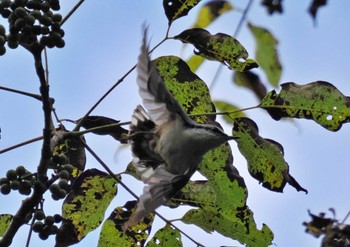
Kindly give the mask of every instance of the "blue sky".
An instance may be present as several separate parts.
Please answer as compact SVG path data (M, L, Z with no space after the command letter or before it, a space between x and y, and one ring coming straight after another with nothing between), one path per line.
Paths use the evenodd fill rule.
M233 143L234 164L244 178L249 192L248 205L253 212L258 228L263 223L267 224L275 234L274 244L285 247L300 246L320 246L320 241L305 233L301 222L309 220L307 209L316 214L333 206L340 221L349 210L349 200L343 191L350 186L348 165L350 156L347 144L350 127L346 125L336 133L330 132L309 120L273 121L263 110L253 110L246 113L259 125L260 135L280 142L284 147L286 160L290 167L290 172L309 193L296 192L294 188L286 186L283 194L267 191L248 175L246 163ZM64 25L66 45L64 49L48 49L51 96L56 99L55 107L60 118L79 119L108 88L136 63L141 41L141 27L144 22L148 23L152 46L159 42L165 35L167 24L161 1L86 1ZM254 24L269 29L279 41L278 49L283 68L281 82L294 82L303 84L318 80L324 80L330 82L346 95L350 95L349 47L350 37L347 31L350 18L344 9L350 9L350 1L332 1L318 12L316 28L306 10L311 1L284 1L285 14L269 16L258 0L255 0L247 19ZM0 91L0 126L2 130L0 149L41 135L43 121L40 103L22 96ZM32 56L23 49L9 50L0 60L0 85L26 91L37 93L39 85L34 69ZM93 113L127 121L136 105L140 103L135 81L135 74L131 73ZM111 138L88 135L87 141L115 173L123 171L130 160L129 147L122 147ZM241 107L249 107L258 103L254 96L246 90L233 86L231 82L232 72L224 68L212 93L212 99L224 99ZM35 143L0 156L0 177L4 176L7 170L22 165L35 169L40 157L40 143ZM226 245L239 246L237 242L222 237L215 233L210 235L193 226L177 225L192 234L194 238L210 246ZM241 16L239 12L233 11L224 15L207 29L212 33L222 32L232 34ZM191 55L192 47L184 49L181 43L169 40L153 53L152 58L164 55L183 55L184 59ZM0 195L0 213L14 213L23 197L12 193L8 196ZM175 21L170 32L171 36L176 35L193 24L199 8L195 8L185 17ZM254 57L255 44L252 35L245 24L237 38L248 50L250 57ZM215 62L207 62L196 72L205 82L210 83L219 64ZM106 215L132 197L121 189ZM97 246L99 230L85 238L78 246ZM13 245L23 247L28 228L23 226ZM158 211L170 218L180 217L185 211L169 210L161 207ZM138 195L142 192L142 185L126 177L125 182L131 186ZM44 204L46 211L54 213L60 208L48 198ZM90 156L86 167L103 169ZM51 245L40 241L34 234L31 246ZM74 3L62 3L62 13L66 13L73 7ZM247 0L237 0L232 3L239 8L245 8ZM230 126L225 126L226 133L230 133ZM192 245L183 238L187 247ZM159 227L164 223L157 221Z

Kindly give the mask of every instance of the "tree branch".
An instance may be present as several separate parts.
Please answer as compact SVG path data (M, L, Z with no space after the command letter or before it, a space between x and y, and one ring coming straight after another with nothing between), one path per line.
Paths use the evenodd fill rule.
M51 115L52 107L49 95L49 86L47 83L45 76L45 72L42 63L41 55L42 49L31 50L34 57L35 63L35 67L37 75L40 81L40 92L42 99L42 107L44 115L43 141L41 153L41 158L37 170L37 180L34 185L34 190L32 195L26 199L22 201L22 204L15 215L14 215L12 220L4 235L0 241L0 246L7 246L11 245L14 237L22 225L26 224L26 216L31 213L41 200L43 194L47 189L46 183L48 179L47 176L47 167L50 161L52 154L50 146L52 128L53 124L52 125Z

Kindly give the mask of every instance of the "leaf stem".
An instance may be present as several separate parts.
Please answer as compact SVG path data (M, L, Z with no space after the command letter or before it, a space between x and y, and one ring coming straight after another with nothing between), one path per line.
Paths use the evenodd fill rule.
M70 135L79 136L96 131L100 130L104 130L113 127L125 125L128 125L132 122L128 121L126 122L122 122L110 124L105 125L91 128L85 130L79 131L73 131L68 134Z
M238 110L223 112L213 112L207 113L193 114L189 114L189 116L195 116L212 115L227 115L234 114L240 112L246 111L259 108L260 106L261 105L257 105L255 106L244 108L238 109Z

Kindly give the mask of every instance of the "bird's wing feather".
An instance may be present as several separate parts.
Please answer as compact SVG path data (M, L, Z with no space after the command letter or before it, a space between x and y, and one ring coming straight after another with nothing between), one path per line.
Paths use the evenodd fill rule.
M166 202L184 186L188 182L189 178L188 176L180 175L175 175L170 173L166 170L164 165L160 165L150 173L152 174L148 177L143 177L143 180L148 184L144 188L143 193L140 197L137 206L136 210L129 219L124 225L125 230L126 229L140 222L141 220L158 207L162 205ZM147 169L153 169L148 167Z
M146 38L147 40L146 34L147 30L145 30L141 52L138 58L137 71L138 74L137 79L137 84L139 88L139 93L142 99L143 105L147 110L150 117L157 125L160 125L168 120L174 114L178 114L186 122L194 123L193 122L184 111L179 104L174 98L166 87L164 83L163 79L160 75L154 63L150 62L150 59L148 54L149 50L148 48Z

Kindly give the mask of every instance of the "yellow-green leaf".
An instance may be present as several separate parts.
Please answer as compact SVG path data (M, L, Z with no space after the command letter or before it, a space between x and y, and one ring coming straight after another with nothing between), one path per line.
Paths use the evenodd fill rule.
M344 95L333 85L328 82L322 81L318 81L303 85L299 85L293 82L281 84L282 89L278 95L275 90L269 92L263 100L260 106L266 110L267 110L273 119L278 120L284 117L298 118L311 119L325 128L331 131L337 131L341 128L343 123L348 123L350 120L350 97Z
M225 0L214 0L205 4L199 11L195 24L191 27L196 28L204 28L206 27L213 22L222 14L233 9L233 7L231 3Z
M243 111L240 111L238 107L231 104L225 101L222 101L216 100L213 102L215 106L219 113L226 113L228 114L224 114L223 117L226 122L230 124L233 124L234 118L239 117L245 117L245 115Z
M1 214L0 217L0 237L1 237L5 234L7 229L10 224L13 217L11 214Z
M163 0L163 6L170 25L173 21L183 16L187 15L189 11L201 1L202 0Z
M154 213L149 214L143 221L129 229L124 232L122 227L124 223L128 220L132 213L135 208L137 201L129 201L122 207L117 207L105 221L102 227L100 234L98 245L99 247L122 246L144 246L145 242L149 236L151 230L154 217Z
M152 61L155 63L160 75L163 79L166 86L180 104L188 114L203 114L208 113L213 111L213 105L212 105L208 87L206 85L197 75L193 73L185 62L179 58L175 56L163 56L165 57L160 57ZM204 116L198 116L193 119L198 122L205 123L207 117L203 115ZM211 119L215 120L215 116L211 116Z
M247 161L249 173L262 184L262 186L270 190L278 192L282 192L287 182L298 191L303 191L307 193L307 190L301 187L298 183L289 173L289 167L284 158L284 153L282 145L275 141L263 138L259 135L257 126L254 121L248 118L235 118L232 134L235 137L240 151Z
M66 198L62 207L62 212L63 222L56 237L57 244L68 245L76 243L80 241L90 232L99 226L104 218L105 211L116 194L117 192L116 180L109 175L96 169L90 169L82 173L76 180L71 191Z
M192 55L187 61L188 66L190 67L191 71L195 72L205 60L205 58L200 56L194 55Z
M277 49L278 42L275 38L267 29L260 27L255 26L249 22L248 26L255 38L256 42L256 59L261 68L263 69L269 81L272 86L277 87L279 83L281 76L282 70L282 66L279 60Z
M220 62L232 69L239 71L247 71L253 68L258 67L257 63L252 59L248 59L248 53L245 48L241 45L239 41L232 37L226 34L219 33L212 35L206 30L199 28L192 28L184 31L178 35L173 38L180 40L184 43L190 43L198 50L194 53L203 57L210 60L215 60Z
M167 224L166 226L162 228L157 231L152 239L148 242L146 246L149 247L166 246L177 247L182 247L181 235L179 231L173 228L171 225Z
M262 247L271 245L273 234L269 228L265 224L259 231L254 221L253 214L246 204L248 192L243 179L239 174L237 170L232 164L232 156L230 146L226 144L206 154L200 166L200 173L209 180L206 182L191 184L183 190L183 203L196 206L199 209L193 209L187 212L181 220L188 224L194 224L209 232L216 231L225 236L236 240L243 244L253 247Z

